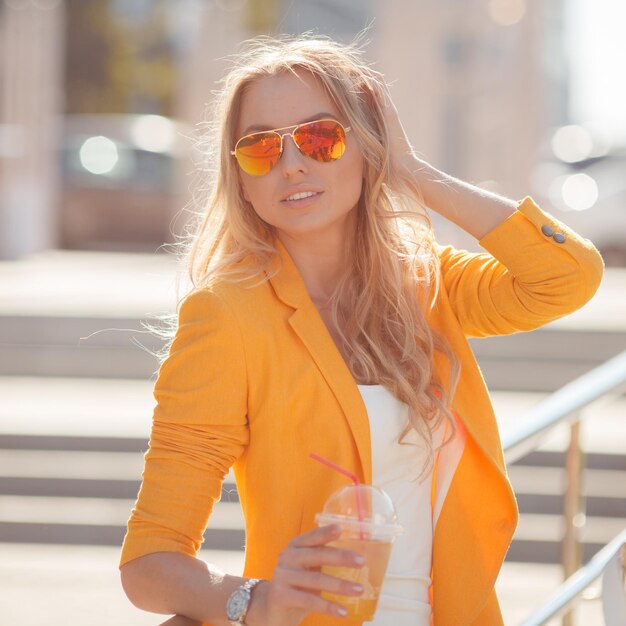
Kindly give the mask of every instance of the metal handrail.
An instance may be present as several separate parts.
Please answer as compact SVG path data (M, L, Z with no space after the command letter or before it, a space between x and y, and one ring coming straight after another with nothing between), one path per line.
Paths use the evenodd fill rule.
M605 568L610 561L626 542L626 528L620 534L591 558L589 562L563 583L557 589L546 603L530 617L523 621L519 626L541 626L567 609L580 593L602 575Z
M608 393L626 381L626 350L596 368L567 384L533 407L517 425L503 434L502 441L506 462L510 464L518 460L536 448L545 434L560 423L577 421L576 412Z
M611 558L626 542L626 529L592 558L585 566L580 567L580 547L574 522L576 508L580 499L581 454L578 441L581 410L594 401L606 395L626 382L626 350L593 370L569 383L536 405L517 426L504 433L502 439L506 463L513 463L537 448L544 436L556 426L562 423L571 423L571 438L567 456L568 485L565 495L566 532L563 541L563 561L564 575L568 578L557 590L551 599L519 626L541 626L566 610L583 590L599 577ZM571 624L571 614L565 614L563 624Z

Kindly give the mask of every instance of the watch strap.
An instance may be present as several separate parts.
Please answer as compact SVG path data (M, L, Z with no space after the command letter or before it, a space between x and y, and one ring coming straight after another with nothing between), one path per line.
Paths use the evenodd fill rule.
M264 579L251 578L247 580L244 584L239 587L234 591L245 590L248 594L248 604L242 614L237 621L229 620L232 626L246 626L244 621L248 611L251 599L251 595L252 591L256 585L263 581Z

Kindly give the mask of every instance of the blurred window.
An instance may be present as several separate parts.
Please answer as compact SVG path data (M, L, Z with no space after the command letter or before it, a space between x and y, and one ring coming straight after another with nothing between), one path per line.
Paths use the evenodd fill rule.
M118 187L151 188L159 191L171 187L173 180L173 158L167 154L142 150L124 143L99 135L78 134L66 137L62 150L61 166L65 180L79 186L111 188Z

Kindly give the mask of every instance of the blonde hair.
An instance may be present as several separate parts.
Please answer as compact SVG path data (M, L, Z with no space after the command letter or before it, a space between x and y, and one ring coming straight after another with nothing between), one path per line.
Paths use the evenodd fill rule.
M351 45L342 45L328 38L307 34L299 36L260 37L247 41L215 97L210 116L211 121L198 144L206 164L207 179L201 188L208 193L204 209L191 226L184 248L188 273L195 288L207 287L217 281L246 282L246 286L261 284L281 269L272 226L263 221L244 198L239 181L236 160L231 156L243 95L247 86L261 78L287 72L308 72L318 79L352 128L364 159L364 183L357 211L357 229L349 258L353 261L333 293L331 313L345 345L349 367L358 379L382 384L409 406L409 423L401 438L413 427L426 443L429 453L423 471L430 468L434 459L432 433L443 419L450 423L448 442L454 435L455 425L449 405L458 377L458 361L443 338L429 327L424 314L437 296L439 269L432 228L423 205L421 194L410 172L392 158L384 111L391 99L382 75L365 63L358 39ZM435 378L434 358L438 351L448 362L446 381ZM253 272L247 264L238 263L247 257L255 260Z

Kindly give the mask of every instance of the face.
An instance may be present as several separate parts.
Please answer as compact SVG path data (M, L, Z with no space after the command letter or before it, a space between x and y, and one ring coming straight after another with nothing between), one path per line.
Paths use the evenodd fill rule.
M363 172L363 159L353 132L347 132L345 153L338 159L327 163L317 161L301 153L290 135L283 138L283 152L275 166L264 176L251 176L238 168L244 197L264 221L275 227L281 239L325 238L344 241L351 236L356 223L356 208L361 193ZM277 129L319 119L336 119L346 128L350 123L340 112L317 79L308 72L301 72L298 76L288 73L258 79L251 84L243 95L237 129L237 138L254 131ZM298 200L286 200L288 196L300 192L315 192L314 196ZM292 127L279 132L292 132Z

